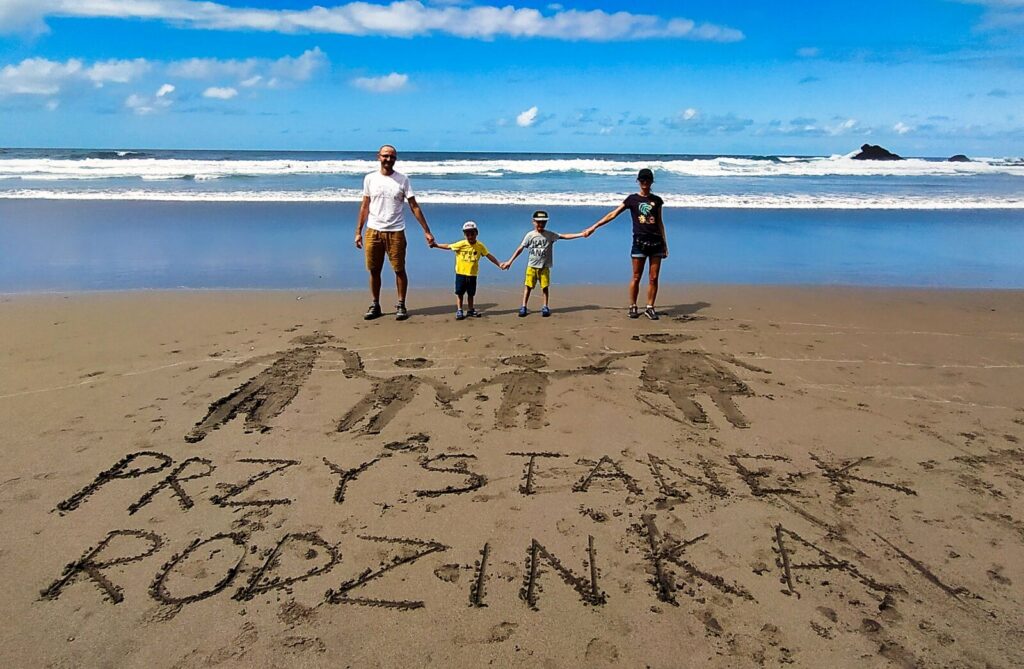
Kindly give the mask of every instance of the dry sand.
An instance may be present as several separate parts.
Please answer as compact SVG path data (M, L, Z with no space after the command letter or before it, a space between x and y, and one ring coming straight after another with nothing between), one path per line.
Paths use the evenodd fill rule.
M617 289L556 288L555 316L516 318L516 293L484 290L485 318L455 323L448 294L412 293L412 320L362 322L362 293L145 293L0 297L0 420L4 463L0 483L2 666L520 666L737 667L1015 667L1024 658L1024 293L674 286L663 289L664 319L628 321Z

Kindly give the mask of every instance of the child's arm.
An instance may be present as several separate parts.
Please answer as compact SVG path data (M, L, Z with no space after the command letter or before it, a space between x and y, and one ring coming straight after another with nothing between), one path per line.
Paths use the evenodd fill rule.
M502 269L508 269L514 262L524 249L524 248L521 244L516 250L509 260L502 264Z
M591 226L584 232L584 236L588 237L594 233L597 229L613 220L623 212L626 208L626 204L621 204L609 212Z
M568 240L586 237L586 231L584 231L579 233L561 234L558 235L558 239L563 240Z
M501 264L493 254L488 253L485 257L490 261L497 267L500 269L504 269Z
M444 250L449 250L451 249L451 245L447 244L440 244L435 242L435 243L430 244L432 248L436 248Z

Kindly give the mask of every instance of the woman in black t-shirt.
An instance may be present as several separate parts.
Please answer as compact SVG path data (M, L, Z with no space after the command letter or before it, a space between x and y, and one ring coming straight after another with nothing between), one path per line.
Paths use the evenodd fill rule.
M662 216L663 200L650 192L655 177L650 169L645 168L640 170L637 179L640 188L639 193L631 194L617 207L586 230L585 236L590 236L600 227L615 219L624 211L628 209L631 213L633 225L633 239L631 253L633 274L630 286L630 297L629 318L638 318L640 314L637 304L640 283L647 258L650 262L648 274L649 282L646 307L643 313L651 320L658 320L659 316L654 306L657 295L659 274L662 260L668 257L668 245Z

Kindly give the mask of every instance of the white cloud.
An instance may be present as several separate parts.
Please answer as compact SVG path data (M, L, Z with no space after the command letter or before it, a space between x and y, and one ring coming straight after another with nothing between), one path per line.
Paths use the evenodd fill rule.
M836 136L863 130L859 125L857 120L852 118L848 118L832 126L826 126L825 130L831 135Z
M180 0L0 0L0 30L45 30L43 19L51 17L136 19L164 21L180 28L296 33L326 33L364 36L377 35L406 37L438 33L473 39L490 39L501 36L528 38L538 37L571 41L642 40L656 38L674 38L726 42L741 41L745 37L740 30L679 17L667 19L652 15L616 12L552 9L546 14L537 9L506 6L473 5L464 7L444 3L440 6L429 6L418 0L398 0L382 5L360 1L329 7L316 6L303 10L238 8L212 2Z
M820 55L820 49L817 47L804 47L797 50L797 56L804 58L814 58Z
M357 78L352 81L353 85L368 91L378 93L386 93L395 92L405 88L408 82L408 75L393 72L387 75L378 77L361 77Z
M55 99L52 99L46 102L45 107L48 111L55 111L59 106L59 101Z
M170 76L188 79L204 80L219 79L236 79L242 87L254 87L262 84L272 88L282 82L296 82L307 81L329 62L326 56L319 47L306 51L297 57L286 56L276 60L255 58L241 60L235 59L195 58L169 63L167 70Z
M516 120L516 124L521 127L529 127L535 124L536 122L539 110L537 106L533 106L517 115Z
M135 113L141 115L146 115L169 108L174 103L169 95L175 91L175 86L165 83L156 92L153 97L148 97L133 93L127 97L124 104Z
M698 110L694 108L686 108L681 114L682 119L686 121L692 120L694 118L699 114Z
M914 131L915 128L907 125L900 121L895 124L892 129L898 134L903 135Z
M82 77L83 66L81 60L71 59L63 63L41 58L29 58L16 65L8 65L0 69L0 94L29 95L40 95L51 96L60 92L62 86L68 82Z
M227 87L209 87L202 93L203 97L213 99L228 100L237 96L238 92L235 88Z
M95 63L87 68L80 59L70 59L64 62L53 61L43 58L29 58L16 65L8 65L0 69L0 94L25 95L55 95L69 84L88 82L99 88L106 83L127 83L138 78L150 69L150 63L144 59L126 60L110 60Z
M122 83L128 83L140 77L150 70L151 66L149 62L141 57L133 60L110 60L95 63L84 72L85 76L98 86L102 86L105 82Z

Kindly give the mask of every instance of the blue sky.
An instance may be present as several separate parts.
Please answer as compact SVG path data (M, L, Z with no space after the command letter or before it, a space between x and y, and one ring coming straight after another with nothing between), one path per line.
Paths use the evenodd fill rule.
M450 150L796 154L846 153L866 142L883 144L904 155L946 156L955 153L991 156L1024 155L1024 0L668 2L594 0L498 3L484 1L306 2L155 0L0 0L0 146L348 150L393 143L405 150Z

